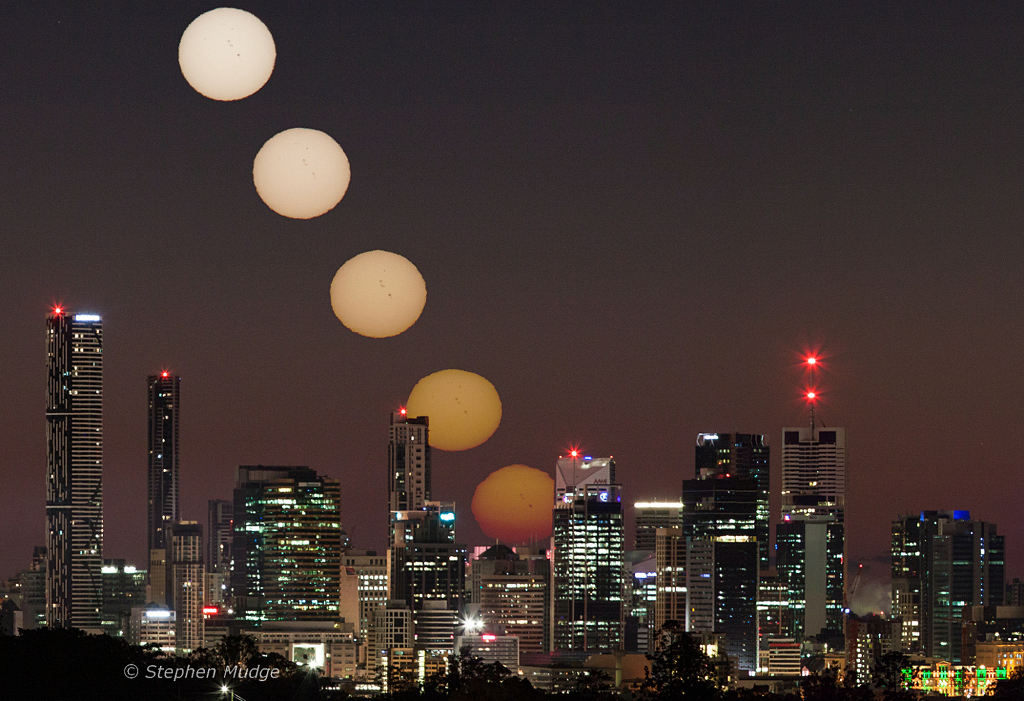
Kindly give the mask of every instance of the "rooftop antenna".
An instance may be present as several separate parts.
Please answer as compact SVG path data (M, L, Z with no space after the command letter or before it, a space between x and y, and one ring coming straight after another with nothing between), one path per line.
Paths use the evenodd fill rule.
M814 380L815 372L818 368L818 361L815 355L812 354L806 358L806 366L810 376L810 383L812 388L807 391L805 395L809 405L810 411L810 426L813 437L813 432L815 428L815 402L817 397L817 393L813 388L815 385Z

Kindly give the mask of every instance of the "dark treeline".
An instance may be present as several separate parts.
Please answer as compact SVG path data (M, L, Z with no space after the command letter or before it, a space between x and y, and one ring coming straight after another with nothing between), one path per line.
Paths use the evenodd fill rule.
M276 655L263 655L258 651L254 637L230 636L212 649L201 649L186 657L173 657L105 635L89 635L73 629L24 630L20 636L0 636L0 700L58 701L88 699L145 699L154 701L229 698L221 689L226 684L238 699L246 701L333 701L347 694L322 690L315 672ZM850 675L840 681L831 669L802 679L800 689L778 695L763 689L722 689L722 668L707 657L693 638L672 622L658 635L656 651L648 655L646 677L636 688L618 692L611 689L611 680L604 672L581 670L573 689L557 694L545 693L497 663L486 664L466 647L450 658L448 668L419 684L394 672L387 680L389 692L376 696L381 701L527 701L556 697L565 701L672 701L680 699L707 701L741 701L748 698L775 701L909 701L917 695L901 687L901 673L910 661L900 653L884 654L872 670L872 678L859 683ZM1024 668L1018 668L1011 677L998 683L994 698L1010 701L1024 701ZM247 678L224 678L224 668L234 669ZM197 676L196 670L210 670L209 675Z

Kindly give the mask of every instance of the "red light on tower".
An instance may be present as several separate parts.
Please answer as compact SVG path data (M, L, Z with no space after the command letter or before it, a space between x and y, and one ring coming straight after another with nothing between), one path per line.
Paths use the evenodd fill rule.
M407 410L405 407L401 407L400 409L400 413L403 417L404 416L407 414Z
M162 373L162 377L165 378L169 377L169 375L168 371L163 371Z
M813 356L806 358L807 365L812 367L816 365L817 363L817 358Z
M816 392L812 391L807 391L806 396L809 401L813 401L815 400L817 396Z
M578 457L579 453L578 454L578 450L574 449L570 452L570 456L574 458Z
M53 312L54 314L59 316L63 314L63 309L59 305L54 307Z

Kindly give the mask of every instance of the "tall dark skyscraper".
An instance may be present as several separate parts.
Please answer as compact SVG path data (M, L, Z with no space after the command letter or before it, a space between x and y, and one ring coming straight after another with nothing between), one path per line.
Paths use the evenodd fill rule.
M697 439L695 462L695 477L699 479L713 475L725 475L753 480L756 488L755 534L757 538L761 571L768 571L770 547L770 448L764 434L726 433L699 433Z
M48 470L46 490L47 566L47 624L51 627L76 627L99 632L101 626L103 522L102 497L102 324L99 316L86 314L70 315L58 306L47 319L47 399L46 416Z
M755 479L705 470L700 478L683 481L682 535L688 538L687 550L698 547L711 556L705 583L709 596L704 597L713 618L713 631L725 635L723 644L727 655L737 658L740 671L755 671L758 657L757 601L760 554L757 527L760 487ZM691 600L699 598L691 585L687 589Z
M431 451L428 441L428 417L407 417L404 409L400 412L392 413L389 434L388 459L389 474L388 481L389 507L389 546L395 541L395 522L402 512L420 511L431 497Z
M148 376L149 405L148 409L148 550L161 549L166 547L164 528L180 521L179 500L179 412L180 378L165 371L158 375Z

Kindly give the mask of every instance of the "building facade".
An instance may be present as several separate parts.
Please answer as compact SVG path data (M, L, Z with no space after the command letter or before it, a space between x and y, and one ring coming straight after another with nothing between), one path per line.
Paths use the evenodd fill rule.
M742 672L756 671L758 658L757 605L760 560L758 511L760 487L754 478L734 476L717 468L705 468L699 478L683 481L683 518L682 535L689 539L688 547L695 547L702 542L709 544L713 559L710 574L712 588L713 632L723 635L723 649L730 657L735 657ZM689 599L697 601L699 590L695 590Z
M334 620L338 619L342 552L339 481L319 475L308 467L242 466L238 468L234 500L234 533L232 543L233 570L231 574L231 588L237 617L256 622L268 620Z
M681 514L683 505L681 501L650 501L634 503L634 522L635 528L634 551L654 551L657 529L662 528L675 528L681 526Z
M553 643L550 649L572 652L614 652L622 646L625 611L624 602L624 530L620 486L616 483L615 462L610 458L590 458L576 455L559 459L556 465L556 489L553 519Z
M749 433L714 433L704 432L698 434L695 453L695 478L699 479L714 476L727 476L753 480L755 488L755 532L758 542L760 569L766 572L769 568L770 538L770 448L766 435Z
M205 578L203 526L195 522L177 522L165 528L166 551L167 599L176 615L175 646L178 654L187 654L203 646L204 636L204 616L202 611L205 601Z
M404 409L400 412L392 413L389 433L388 456L389 475L388 479L389 511L389 545L394 543L396 522L402 512L419 512L431 498L431 449L428 442L429 417L407 417Z
M101 627L103 523L102 485L103 440L102 414L103 342L100 316L85 314L71 315L59 307L47 318L47 394L46 419L47 453L46 509L47 549L47 625L51 627L76 627L98 633Z
M148 502L147 513L148 531L147 535L148 551L166 548L165 528L180 520L179 493L179 418L180 378L165 371L160 374L148 376Z

